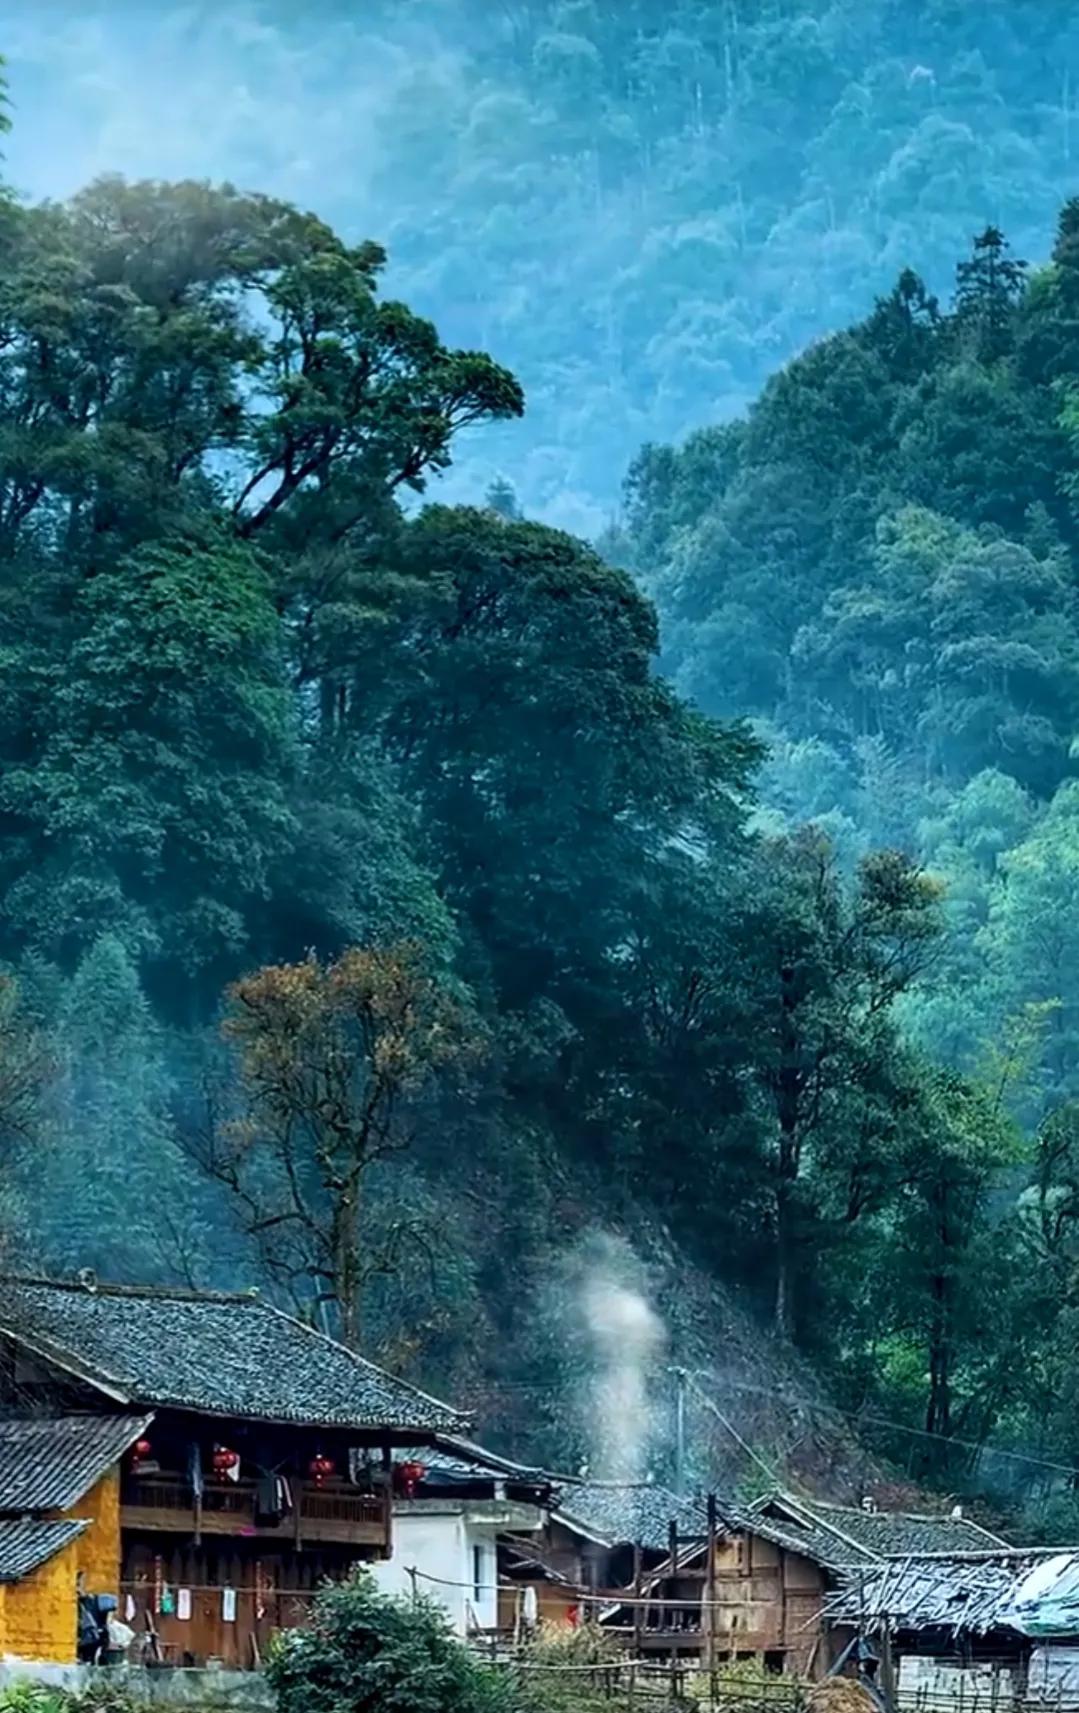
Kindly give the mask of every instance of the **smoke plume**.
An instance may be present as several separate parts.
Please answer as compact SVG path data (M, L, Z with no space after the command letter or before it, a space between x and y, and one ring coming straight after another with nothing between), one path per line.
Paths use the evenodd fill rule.
M608 1238L597 1242L582 1276L580 1306L591 1351L588 1410L591 1445L590 1473L599 1478L632 1481L644 1478L652 1423L650 1384L652 1369L666 1342L665 1328L632 1275L637 1269L628 1247Z

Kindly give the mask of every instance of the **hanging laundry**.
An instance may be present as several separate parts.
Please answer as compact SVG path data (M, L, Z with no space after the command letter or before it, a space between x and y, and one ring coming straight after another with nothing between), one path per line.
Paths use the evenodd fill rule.
M192 1492L197 1501L203 1497L204 1487L201 1451L198 1442L193 1442L190 1447L188 1465L189 1481Z
M161 1590L159 1609L160 1615L169 1616L175 1612L175 1599L174 1592L168 1585L164 1585Z
M285 1514L281 1499L281 1483L276 1475L265 1475L259 1479L256 1490L256 1522L263 1526L270 1527L278 1525L282 1520Z

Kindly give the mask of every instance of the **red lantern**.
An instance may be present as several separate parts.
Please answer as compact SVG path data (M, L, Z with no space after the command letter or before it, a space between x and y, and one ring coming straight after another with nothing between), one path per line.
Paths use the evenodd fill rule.
M319 1453L311 1461L309 1465L309 1474L316 1487L322 1487L327 1479L335 1473L335 1463L329 1458Z
M142 1438L135 1443L133 1450L136 1460L143 1461L149 1459L152 1453L152 1444L148 1439Z
M213 1451L212 1464L215 1474L224 1475L235 1469L239 1463L239 1455L233 1450L223 1446L217 1446Z
M416 1486L423 1480L427 1473L426 1466L416 1461L407 1461L397 1466L397 1474L402 1494L407 1500L413 1498Z

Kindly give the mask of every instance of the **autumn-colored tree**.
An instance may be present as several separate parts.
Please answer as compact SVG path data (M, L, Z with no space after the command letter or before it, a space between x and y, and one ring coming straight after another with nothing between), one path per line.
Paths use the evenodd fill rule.
M258 1244L268 1269L297 1299L327 1312L343 1342L354 1347L360 1334L364 1284L377 1272L392 1269L408 1233L395 1226L376 1235L364 1231L364 1179L377 1162L408 1147L418 1122L420 1096L473 1053L476 1041L464 1011L428 969L421 949L410 942L383 948L353 948L325 964L312 955L300 963L266 966L229 987L223 1031L238 1055L243 1115L213 1127L204 1163L235 1195L245 1230Z

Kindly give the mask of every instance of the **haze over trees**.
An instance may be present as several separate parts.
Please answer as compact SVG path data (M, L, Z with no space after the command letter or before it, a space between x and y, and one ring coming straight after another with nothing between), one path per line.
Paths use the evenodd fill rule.
M1074 180L1079 134L1074 70L1079 26L1069 7L1036 0L870 0L495 0L369 0L360 8L322 0L299 15L290 0L251 0L227 6L64 0L31 9L7 1L0 27L16 76L21 123L10 146L13 180L42 194L67 195L91 175L230 177L316 209L352 239L378 237L390 250L390 291L437 321L448 343L496 352L526 385L530 408L524 428L490 429L468 444L459 491L477 500L498 468L510 475L530 511L591 534L614 506L622 472L645 440L667 441L742 412L770 374L809 340L862 315L908 265L946 294L957 249L993 220L1023 256L1041 256L1060 200Z
M940 65L911 64L910 8L758 9L682 8L518 5L465 50L439 208L418 252L402 178L401 267L467 265L470 311L498 309L475 351L385 292L386 255L280 197L197 183L101 179L63 203L0 203L0 1114L6 1229L39 1264L215 1284L260 1278L285 1301L421 1379L479 1400L484 1430L523 1456L575 1452L535 1398L559 1399L572 1358L530 1310L551 1259L598 1223L665 1244L678 1266L729 1291L901 1470L1071 1528L1070 1506L991 1448L1071 1465L1079 1240L1078 617L1079 203L1034 230L1031 211L1070 141L1070 91L1043 113L1022 68L1059 41L1046 8L914 9ZM627 396L652 397L619 520L595 546L536 520L505 479L474 506L431 504L430 483L481 430L535 449L548 429L559 350L578 365L581 436L607 479L624 429L591 389L608 335ZM641 279L587 247L532 313L535 273L588 195L595 242L630 240L611 208L678 212L678 251L637 245ZM783 365L825 311L791 288L792 257L823 290L852 230L865 235L847 283L866 310ZM530 314L538 428L503 356ZM418 150L441 109L411 89L392 147ZM914 230L956 259L951 281L913 272ZM871 219L863 177L839 197L837 161L877 160ZM706 387L701 366L745 348L739 382ZM513 150L517 213L490 195ZM760 395L736 422L719 419L769 371ZM788 318L767 338L768 279Z

